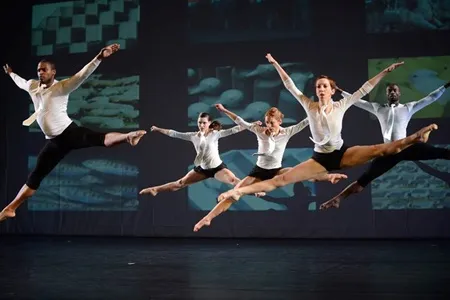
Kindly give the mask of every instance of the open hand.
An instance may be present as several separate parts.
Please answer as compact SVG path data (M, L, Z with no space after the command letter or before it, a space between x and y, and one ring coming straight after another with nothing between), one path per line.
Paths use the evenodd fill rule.
M395 63L391 65L388 68L384 69L388 72L391 72L400 66L404 64L403 60L402 62L396 63Z
M100 59L109 57L110 56L114 53L118 51L120 48L120 44L114 43L116 44L112 44L101 49L100 54L99 52L99 57Z
M6 74L10 74L12 71L11 66L10 68L8 64L5 64L3 67L4 70Z

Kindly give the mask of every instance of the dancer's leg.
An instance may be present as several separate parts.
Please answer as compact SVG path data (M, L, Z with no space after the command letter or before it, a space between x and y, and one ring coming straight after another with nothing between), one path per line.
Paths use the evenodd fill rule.
M275 189L289 184L311 179L316 177L322 173L326 172L325 168L314 160L310 159L296 166L282 175L278 175L271 179L263 181L247 186L234 189L224 193L219 196L219 202L223 199L231 198L235 201L239 200L240 196L262 192L269 192Z
M235 176L236 175L227 168L224 168L217 172L214 176L215 179L219 181L230 185L235 186L240 182L240 179L239 178Z
M430 134L432 130L437 130L437 124L432 124L407 137L406 138L389 143L366 146L356 146L348 148L345 152L342 158L340 165L341 168L347 168L356 166L367 163L369 161L375 158L384 156L397 154L413 144L421 142L427 142Z
M161 192L171 191L169 192L177 191L190 185L201 181L207 178L206 175L200 173L193 170L190 170L185 176L178 180L161 185L147 188L141 190L139 194L150 194L154 196Z
M235 201L231 199L224 199L218 203L207 215L194 226L194 232L196 232L200 230L203 226L209 226L212 220L216 217L229 209L229 208ZM237 188L249 185L260 181L260 180L254 177L247 176L234 187Z
M0 221L10 218L15 217L15 212L18 207L35 193L42 181L55 167L70 151L70 149L65 147L54 141L49 140L40 152L37 158L36 166L29 176L26 183L20 190L12 202L7 205L0 213Z
M143 130L137 130L139 131L134 131L127 133L110 132L105 135L104 144L106 147L110 147L123 143L127 142L128 143L132 146L134 146L138 144L140 140L147 132Z

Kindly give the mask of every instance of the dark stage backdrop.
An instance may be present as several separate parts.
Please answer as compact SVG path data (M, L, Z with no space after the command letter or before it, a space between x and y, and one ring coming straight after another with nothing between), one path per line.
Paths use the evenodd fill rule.
M2 9L2 64L7 63L25 79L36 78L36 64L44 56L56 61L58 80L71 76L91 60L104 45L118 41L123 49L102 63L95 73L70 97L69 114L77 123L97 130L123 132L139 128L150 130L151 125L183 131L196 131L196 117L200 111L208 111L229 127L233 125L214 110L212 103L221 102L250 121L261 120L266 109L277 105L285 114L285 125L295 124L306 116L302 108L284 88L273 68L266 63L265 55L269 52L284 65L298 86L309 96L314 97L314 77L320 74L332 75L346 91L355 91L369 78L394 61L403 60L407 63L389 76L365 99L381 103L385 101L384 88L387 82L395 81L401 86L403 103L418 100L450 79L450 53L447 44L450 22L450 6L447 1L398 1L226 0L208 1L79 0L58 2L42 1L17 1ZM319 206L361 175L366 166L344 171L350 179L335 185L327 183L299 183L272 192L263 199L247 196L199 233L192 233L193 225L214 206L217 195L230 188L211 179L176 192L143 197L137 195L140 189L178 179L193 167L195 152L191 143L150 132L136 148L123 145L113 149L96 148L76 151L67 156L43 183L41 189L17 211L17 217L0 224L1 233L21 234L171 236L354 238L427 237L448 237L450 230L449 161L427 161L423 167L411 162L403 162L375 181L361 193L344 202L339 210L319 211ZM37 126L24 127L20 124L34 109L27 93L20 90L6 74L2 79L1 156L1 203L3 207L13 199L36 162L36 156L46 140ZM251 132L242 132L219 141L223 161L242 179L255 163L256 138ZM383 142L379 122L362 109L351 107L344 118L343 137L348 145L365 145ZM429 140L431 144L449 147L450 95L448 91L438 101L416 114L409 124L408 134L435 121L440 127ZM291 167L309 158L313 151L308 127L290 141L283 164Z

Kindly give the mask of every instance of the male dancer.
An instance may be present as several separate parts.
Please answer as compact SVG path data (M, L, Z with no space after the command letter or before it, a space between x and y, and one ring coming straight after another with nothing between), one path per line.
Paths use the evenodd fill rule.
M385 144L386 143L405 138L408 124L413 115L418 111L431 104L441 97L441 96L450 85L450 81L445 84L418 101L401 104L400 99L401 94L399 86L394 83L389 83L386 89L387 103L383 105L378 103L369 102L359 99L354 105L375 115L379 120ZM356 181L351 184L338 195L319 206L321 210L327 209L332 207L339 208L340 202L352 194L359 193L372 181L388 171L401 161L411 161L441 159L450 159L450 150L448 149L435 147L426 143L416 143L395 155L380 157L374 159L364 174ZM352 95L341 90L343 96L348 97ZM423 165L417 162L423 170Z
M56 69L53 62L46 60L41 60L37 66L38 80L26 80L15 74L7 64L3 67L5 72L11 77L18 87L28 92L33 102L35 109L35 113L24 121L24 125L30 125L35 119L48 141L38 155L36 166L29 176L27 180L12 202L5 207L0 213L0 221L10 218L15 217L15 211L23 202L34 194L43 180L66 155L73 150L77 149L97 146L110 147L123 143L128 143L134 147L147 132L142 130L125 133L119 133L115 132L105 133L96 132L84 127L77 126L68 116L67 109L69 94L79 87L95 70L103 60L119 50L120 44L112 44L102 49L96 57L72 77L59 81L55 79Z

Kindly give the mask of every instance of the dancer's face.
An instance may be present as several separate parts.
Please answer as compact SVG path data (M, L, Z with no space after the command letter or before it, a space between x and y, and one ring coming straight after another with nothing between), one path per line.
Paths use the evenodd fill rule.
M335 91L335 89L331 87L330 81L326 78L321 78L316 81L316 94L319 99L320 100L324 101L325 100L331 100L332 95L334 95Z
M38 64L37 71L40 83L44 84L48 84L52 82L56 73L56 70L52 68L50 64L45 62L41 62Z
M282 123L281 121L274 117L266 116L265 119L265 123L268 130L272 133L276 133L279 131L281 123Z
M198 127L201 132L205 132L209 127L211 123L206 116L202 118L198 118Z
M401 95L400 90L400 88L396 85L391 85L386 88L386 92L387 98L389 103L394 104L399 102L399 99Z

